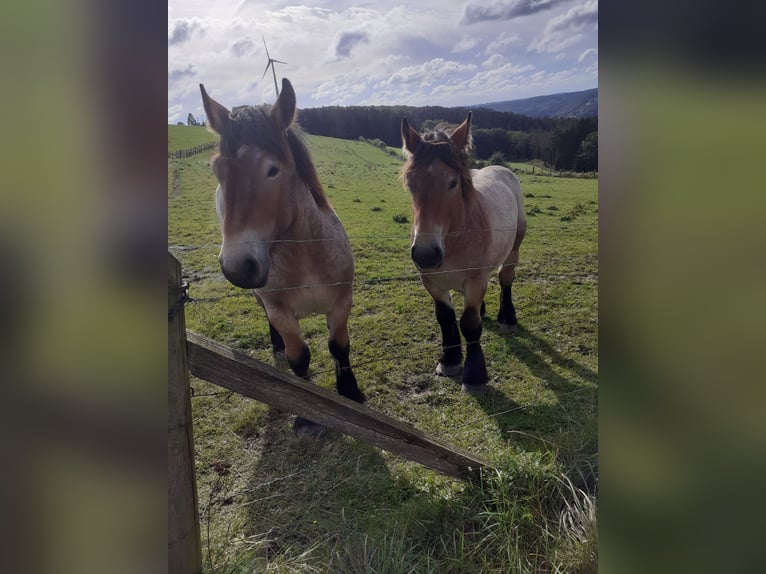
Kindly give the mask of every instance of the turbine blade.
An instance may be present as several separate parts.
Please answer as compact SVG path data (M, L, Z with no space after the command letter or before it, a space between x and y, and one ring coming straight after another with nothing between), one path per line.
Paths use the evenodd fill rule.
M262 38L266 52L268 60L271 61L270 55L269 54L268 49L266 45L265 39L262 34Z
M287 62L276 60L272 60L273 63L287 64Z
M262 76L262 81L269 68L269 66L273 66L270 60L268 64L267 62L267 65Z

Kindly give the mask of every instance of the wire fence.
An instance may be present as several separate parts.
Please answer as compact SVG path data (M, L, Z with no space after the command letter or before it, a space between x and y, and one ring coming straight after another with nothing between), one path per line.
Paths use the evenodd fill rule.
M580 255L551 258L540 261L526 261L522 263L528 269L522 280L528 282L571 281L577 283L596 283L598 279L598 253L585 253ZM409 272L373 277L357 276L353 281L302 284L262 289L258 289L258 293L273 293L277 292L350 285L355 292L391 283L418 283L425 277L454 273L498 270L515 264L464 267L420 272L412 266ZM339 241L368 240L372 241L391 240L403 240L409 247L410 234L395 235L353 235L346 237L311 238L307 239L284 239L238 242L242 244L250 243L281 244L321 243ZM352 367L355 371L372 370L383 362L412 360L413 351L402 354L392 353L390 347L383 356L353 362ZM225 299L240 297L252 297L252 290L237 289L225 283L226 289L236 289L226 293L195 298L192 287L187 303L193 305L212 304ZM220 243L207 243L195 245L170 246L169 250L178 253L207 249L220 250ZM537 398L527 403L485 414L482 418L496 418L517 410L522 410L538 404ZM437 355L446 349L435 339L423 343L421 356ZM482 338L482 345L501 344L507 339L485 328ZM554 267L564 263L573 263L581 270L573 272L557 270L543 271L540 266ZM506 230L497 228L465 231L449 233L450 236ZM571 394L593 392L593 386L585 384L570 392L562 393L562 397ZM212 406L214 410L226 404L230 397L230 391L222 391L211 395L222 394L222 399ZM311 371L311 377L320 377L335 373L335 366L329 368ZM445 430L437 435L443 438L452 431L476 423L477 419ZM185 275L190 271L185 268Z
M180 159L187 158L213 148L218 145L217 141L211 142L177 150L168 151L168 159Z

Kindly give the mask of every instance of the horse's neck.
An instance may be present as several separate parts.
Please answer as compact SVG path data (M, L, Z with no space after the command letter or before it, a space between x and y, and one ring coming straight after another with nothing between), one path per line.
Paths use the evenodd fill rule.
M308 186L302 182L297 182L291 191L291 196L286 194L282 211L285 215L285 222L283 226L282 233L296 239L308 239L324 235L324 228L328 220L328 216L333 214L332 210L328 212L319 208Z
M456 226L463 230L467 229L474 230L484 229L488 227L488 221L490 216L489 212L491 208L487 203L486 198L478 190L473 189L467 198L463 198L463 204L462 215Z

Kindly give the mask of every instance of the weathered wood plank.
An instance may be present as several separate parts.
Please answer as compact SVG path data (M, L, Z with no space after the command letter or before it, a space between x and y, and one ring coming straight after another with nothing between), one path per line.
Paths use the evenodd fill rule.
M431 437L411 426L391 418L269 365L257 361L226 346L187 330L187 342L190 372L195 376L243 395L290 412L354 437L448 475L471 480L480 478L479 469L488 465L485 461L467 452Z
M201 552L199 519L194 458L189 377L185 336L185 326L181 269L180 263L168 253L168 474L168 573L173 574L197 574L201 572Z

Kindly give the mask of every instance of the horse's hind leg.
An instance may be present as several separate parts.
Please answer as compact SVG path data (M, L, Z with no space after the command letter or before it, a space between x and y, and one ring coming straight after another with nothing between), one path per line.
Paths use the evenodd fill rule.
M350 310L350 296L348 304L336 306L327 316L327 322L329 333L329 349L335 361L336 379L336 388L340 395L363 404L367 398L359 388L349 360L350 350L350 343L348 333L348 317Z
M512 284L515 278L515 267L511 266L505 266L501 271L499 275L501 288L500 301L500 306L497 318L498 323L500 324L501 332L510 332L516 327L517 323L516 311L512 301Z
M501 288L500 301L500 308L498 313L497 320L501 327L501 332L509 332L515 329L518 323L516 315L516 311L512 301L512 284L515 278L515 267L518 263L519 259L519 248L525 234L526 226L524 225L517 233L513 248L503 265L499 273L499 280Z

